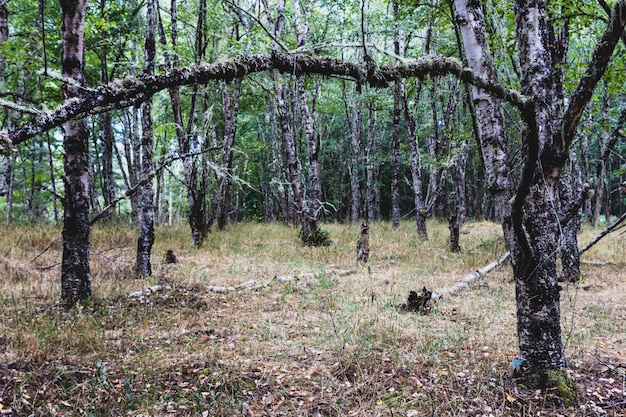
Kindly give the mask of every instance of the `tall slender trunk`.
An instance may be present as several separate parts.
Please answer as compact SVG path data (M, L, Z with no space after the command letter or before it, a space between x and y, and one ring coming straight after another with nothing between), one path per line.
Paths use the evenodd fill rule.
M8 10L8 0L0 0L0 45L4 44L8 39L9 32L8 29L8 19L9 15ZM0 171L0 196L4 196L7 195L8 181L8 163L10 160L10 156L2 156L2 165ZM0 86L4 87L6 83L5 74L4 72L6 64L6 59L4 55L0 55ZM0 91L0 93L4 93L4 91ZM2 123L3 127L6 123Z
M299 103L301 119L303 126L307 145L308 157L308 193L304 209L302 221L302 230L305 235L309 235L318 231L318 217L321 206L321 184L320 180L319 143L314 124L314 115L309 106L307 100L304 74L297 76L297 94ZM308 35L311 0L307 0L304 9L304 17L300 7L300 0L294 1L294 12L296 23L296 28L297 45L299 49L306 45Z
M286 102L286 94L284 88L279 79L279 75L272 71L270 75L273 84L276 100L276 110L278 122L282 133L283 141L283 148L287 165L287 178L291 186L292 202L290 209L290 220L295 225L302 217L304 205L303 188L301 179L302 171L301 164L298 156L296 143L294 118ZM276 18L272 17L267 0L261 0L268 20L270 23L273 34L272 51L278 51L280 47L277 41L280 39L283 27L285 23L285 0L278 0L276 4L277 13Z
M440 121L438 113L437 100L438 95L437 90L439 86L439 77L433 77L430 90L430 105L433 128L432 134L428 136L427 143L427 149L431 159L429 170L429 177L428 188L425 203L427 210L434 215L440 215L439 211L441 202L442 182L442 166L439 161L440 145L440 130L439 125Z
M191 242L194 247L201 247L208 232L206 221L205 200L206 190L197 186L197 162L201 159L196 156L188 156L183 161L183 170L189 205L188 221L191 232ZM195 110L198 92L194 89L190 114L188 131L185 131L182 113L180 90L177 86L167 89L170 97L176 134L180 153L187 156L192 150L193 125L195 118ZM172 0L170 9L171 23L171 35L172 49L176 50L178 43L178 10L176 0ZM171 57L166 54L166 65L173 68L177 68L179 62L178 55L174 53ZM165 31L161 26L160 33L160 41L162 45L166 45ZM198 15L198 27L202 28L203 20L202 13ZM196 49L202 49L201 40L196 40ZM199 57L199 51L196 51L196 56ZM199 6L203 11L202 2Z
M65 188L64 207L63 246L61 281L61 301L65 306L70 307L91 297L91 287L89 262L90 250L89 195L89 131L85 120L69 120L64 127L64 148L65 152L64 165L65 174L63 178ZM79 85L83 84L84 34L84 25L87 0L61 0L61 7L63 35L62 76L73 79ZM62 87L64 101L82 96L81 89L66 83Z
M509 202L512 196L512 188L508 175L511 170L507 136L505 130L500 102L486 92L473 86L472 93L475 114L478 121L479 143L484 164L488 189L494 200L495 219L502 224L507 249L511 250L515 243L514 233L511 222L511 212ZM455 0L456 18L459 25L463 41L465 59L470 67L476 72L491 80L497 80L496 72L493 66L488 46L482 11L478 4L465 0Z
M50 180L52 192L52 201L54 221L56 224L59 220L59 216L57 204L57 195L58 197L56 182L56 177L54 171L54 159L52 147L52 142L50 132L46 132L46 140L48 155L48 164Z
M279 138L277 127L276 105L272 97L267 97L270 127L270 136L267 140L267 146L269 150L269 163L271 180L269 186L269 192L277 201L280 208L280 213L285 224L292 223L291 214L289 209L288 194L285 189L286 180L282 170L282 162L281 142ZM274 214L266 214L266 218L273 218ZM266 92L267 96L271 93Z
M138 276L143 277L148 277L152 275L151 260L151 252L155 237L154 232L154 196L153 181L149 180L142 186L140 208L140 230L137 245L136 262L135 269ZM153 157L154 150L152 112L152 98L148 98L142 107L141 171L144 178L149 177L154 168ZM155 0L148 0L146 6L146 30L144 74L153 76L154 72L156 50L155 37Z
M239 96L241 88L241 78L235 80L232 92L229 86L225 87L223 94L224 122L225 126L224 130L224 134L221 146L223 150L222 158L218 172L216 172L217 186L217 190L211 204L211 211L208 218L207 230L211 230L213 222L217 221L219 230L223 230L227 225L232 198L233 174L234 140L235 142L238 115L239 101Z
M391 189L391 204L392 224L395 229L400 225L400 194L399 187L400 165L400 147L401 143L400 134L400 121L402 110L402 92L404 89L404 80L400 80L394 84L393 95L393 111L392 134L392 149L391 162L392 166ZM404 57L405 41L404 31L399 20L399 4L398 0L393 0L393 16L395 29L394 42L394 53L400 57Z
M362 110L360 102L355 93L354 104L351 110L350 107L345 86L343 82L342 94L346 113L346 117L350 130L350 159L348 163L348 172L350 183L350 221L353 223L358 223L361 217L361 195L359 179L360 169L360 153L362 138Z
M100 115L100 127L101 131L100 140L102 148L101 169L100 173L102 180L102 194L105 208L115 199L115 186L113 174L113 154L114 138L112 126L112 118L111 113L107 112ZM108 47L105 42L100 50L101 70L101 79L102 83L109 83L108 61L107 58L108 51ZM101 18L105 18L106 0L100 0L100 10ZM111 211L106 215L109 219L115 212Z
M375 122L374 120L375 114L371 104L369 102L368 111L367 132L365 152L366 185L365 196L366 207L364 216L369 224L373 223L376 219L376 212L375 207L376 203L375 178L373 155L372 155L375 143Z
M419 238L424 239L428 238L426 223L427 211L424 205L422 189L421 168L419 148L419 141L415 116L409 110L408 100L406 96L406 90L404 87L401 92L411 151L411 170L413 195L417 233ZM432 37L433 25L433 20L432 18L427 27L424 45L424 53L430 53L430 45ZM414 107L417 111L419 107L420 98L423 84L423 79L417 79L415 83Z
M127 170L125 177L125 184L128 189L133 188L138 183L140 171L140 164L141 138L139 130L139 111L137 107L133 106L123 112L123 140L124 158L123 162L120 153L115 146L113 148L119 163L121 167L125 163ZM138 224L141 190L140 188L138 191L130 195L131 215L130 221L134 224Z

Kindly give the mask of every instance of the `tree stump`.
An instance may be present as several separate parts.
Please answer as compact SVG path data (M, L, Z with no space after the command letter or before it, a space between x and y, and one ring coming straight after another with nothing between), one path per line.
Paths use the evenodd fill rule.
M369 225L365 223L362 223L361 228L360 235L357 244L357 261L361 262L366 263L368 262L370 250L369 249Z

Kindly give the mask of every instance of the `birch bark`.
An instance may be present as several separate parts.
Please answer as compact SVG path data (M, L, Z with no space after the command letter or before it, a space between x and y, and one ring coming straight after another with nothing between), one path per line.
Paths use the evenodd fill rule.
M91 288L89 258L90 254L89 191L89 131L85 121L71 119L64 124L64 148L65 152L63 181L65 188L64 206L63 247L61 281L61 302L68 308L91 297ZM62 19L63 42L62 57L62 76L72 79L80 86L84 81L83 71L84 51L84 25L87 0L60 0ZM82 90L74 84L63 83L62 90L64 101L82 97Z
M151 260L151 252L155 237L154 228L154 194L153 181L146 181L141 190L140 211L140 230L137 243L136 264L136 274L141 277L148 277L152 275ZM152 111L152 97L143 104L142 109L141 171L144 178L150 177L154 167L153 156L154 151ZM156 21L155 16L155 0L148 0L146 6L146 29L145 52L144 75L154 75L156 49L155 36Z

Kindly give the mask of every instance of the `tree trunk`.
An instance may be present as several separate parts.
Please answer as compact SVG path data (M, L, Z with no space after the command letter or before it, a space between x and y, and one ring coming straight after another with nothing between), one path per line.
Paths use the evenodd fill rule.
M8 29L8 19L9 15L8 10L8 0L0 0L0 45L4 44L8 39L9 30ZM0 196L8 196L8 180L10 176L9 164L11 160L11 156L2 156L2 165L0 169ZM6 82L5 75L6 58L2 55L0 55L0 85L4 86ZM0 91L0 93L4 93L4 91Z
M222 159L218 172L216 172L217 186L217 190L211 204L211 210L208 220L207 230L211 230L213 222L217 220L219 230L224 230L228 222L232 198L233 174L232 170L233 166L233 156L234 144L236 133L239 103L239 96L241 88L241 79L239 78L234 81L234 88L232 92L229 86L225 86L223 94L224 124L225 125L223 141L221 146L223 150Z
M318 217L321 206L321 186L320 179L319 148L318 137L314 125L314 117L307 101L304 74L297 76L297 94L299 103L301 119L307 144L308 158L308 193L304 209L302 220L302 232L304 236L318 233ZM304 9L304 17L300 7L300 0L294 1L294 12L296 24L296 35L298 48L302 48L306 45L309 26L308 20L310 15L311 0L307 0Z
M419 149L419 139L417 131L415 115L409 111L408 101L406 95L406 89L402 88L401 93L411 150L411 168L413 195L415 210L415 216L417 232L419 238L424 240L428 238L426 224L427 210L425 207L422 190L421 167ZM419 107L420 98L423 84L423 79L418 78L415 83L414 106L415 112ZM431 20L428 25L424 43L424 53L429 55L433 28L433 21ZM405 87L402 83L400 87Z
M112 119L111 115L108 111L100 116L100 121L101 131L100 140L102 148L101 169L100 173L102 180L102 194L105 208L115 199L115 185L113 173L113 154L114 138L112 126ZM109 83L108 63L107 59L108 47L105 42L100 50L101 70L101 79L103 83ZM105 0L101 0L100 7L101 18L106 18L105 12L106 4ZM107 214L107 218L111 218L115 211L111 211Z
M576 153L572 150L570 153L570 158L560 175L558 185L560 209L559 213L561 228L561 239L559 250L562 266L561 280L567 282L578 282L580 274L580 260L577 236L581 226L582 213L583 207L583 195L582 176L578 161L576 157Z
M450 243L450 248L451 252L456 253L461 253L460 240L460 232L459 215L459 211L458 206L454 206L449 215L448 219L449 223L450 237L449 239Z
M154 243L154 196L153 181L149 180L142 186L140 206L140 230L137 244L136 263L135 270L138 277L148 277L152 275L151 260L151 250ZM144 178L150 176L154 168L153 159L154 148L153 139L152 106L152 98L148 98L142 107L141 171ZM148 75L154 74L156 48L155 41L155 7L154 0L148 0L146 6L146 29L144 73Z
M48 155L48 164L50 180L52 192L52 197L53 213L55 225L58 222L59 218L57 203L57 196L58 196L56 184L56 178L54 172L54 159L52 147L52 143L50 132L46 132L46 140Z
M557 219L552 206L555 202L554 177L548 176L532 184L522 185L529 188L527 192L517 195L526 201L516 201L515 214L519 220L516 229L512 231L508 203L510 196L508 148L503 127L500 105L488 94L473 87L474 104L479 122L480 138L489 189L494 198L497 219L502 221L506 244L511 251L516 287L517 312L520 362L516 367L517 375L530 376L550 370L559 370L566 365L561 336L559 295L560 287L557 281L555 255L557 248ZM520 60L524 65L523 92L545 98L549 96L543 76L549 71L551 60L540 39L531 40L534 33L530 24L535 19L539 19L546 26L545 15L535 14L538 10L529 7L519 0L516 5L518 20L518 41L521 51ZM492 79L496 78L486 41L485 23L480 5L466 0L456 0L457 19L460 25L466 58L470 67ZM546 132L540 138L532 125L525 128L525 141L531 149L547 142ZM534 116L544 130L553 128L550 109L545 106L538 108ZM527 238L520 233L528 234L530 238L526 246L516 244L521 239ZM536 157L530 148L528 159ZM521 225L522 211L525 221ZM541 103L551 102L547 99Z
M393 111L392 134L392 149L391 162L392 166L391 189L391 210L392 224L393 228L397 228L400 223L400 194L399 187L400 165L400 146L401 142L400 135L400 120L402 109L402 92L404 89L404 79L394 83L393 96ZM395 31L394 38L394 53L399 57L404 57L405 41L404 31L399 20L399 7L398 0L393 0L393 15Z
M348 173L350 181L350 222L357 223L361 217L361 194L359 181L361 140L362 130L362 115L361 106L357 96L355 96L354 103L352 110L350 109L345 86L343 82L343 99L346 112L346 116L350 129L350 159L348 163Z
M127 170L125 177L125 184L128 190L136 186L140 172L140 162L141 138L139 130L138 112L140 111L134 106L124 112L123 122L123 138L124 160ZM131 214L130 217L131 223L136 224L138 223L139 210L141 190L130 195ZM118 163L122 166L122 158L114 145Z
M301 163L298 157L296 143L294 119L286 103L286 93L275 71L270 73L273 84L276 100L276 112L283 139L283 148L287 165L287 178L291 186L292 202L290 209L290 220L295 224L301 220L304 206L304 202L301 177L302 173ZM283 27L285 23L285 0L279 0L276 5L277 13L275 20L271 15L269 6L267 0L262 0L265 12L273 33L272 51L277 52L280 47L278 40L280 39Z
M375 126L374 117L374 111L370 102L368 108L367 134L365 152L366 185L365 194L365 202L366 206L365 211L366 224L372 224L375 219L375 208L376 200L374 186L375 188L374 180L375 178L372 153L373 151L375 140L375 134L374 130Z
M64 164L65 174L63 178L65 189L64 205L63 250L61 279L62 283L61 302L68 308L91 297L90 267L89 263L90 247L89 198L89 131L85 120L69 120L64 125L64 147L65 153ZM61 0L63 36L62 71L63 76L74 80L79 85L83 84L84 25L87 0ZM61 86L64 100L82 97L82 89L66 83Z
M281 163L283 154L277 128L277 114L276 105L273 97L268 97L267 96L270 127L270 136L267 141L267 146L269 150L269 163L271 180L269 184L269 192L278 203L280 210L280 214L284 224L291 224L293 221L289 207L288 194L285 189L286 180L282 169L281 168L283 164ZM266 92L268 96L270 93Z

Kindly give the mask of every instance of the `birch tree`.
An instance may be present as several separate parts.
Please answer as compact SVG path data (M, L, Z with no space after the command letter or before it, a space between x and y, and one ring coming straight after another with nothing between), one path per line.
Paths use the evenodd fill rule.
M140 230L137 242L136 260L135 271L139 277L148 277L152 275L151 252L155 239L154 228L154 192L153 181L146 181L141 190L140 211ZM141 111L142 128L141 153L141 170L143 178L150 178L154 166L153 159L154 148L152 110L152 99L150 96L143 105ZM156 21L155 0L148 0L146 10L146 29L144 75L149 76L154 74L155 66L156 44L155 35Z
M63 182L65 187L64 201L63 248L61 280L62 284L61 301L65 306L72 306L91 297L91 290L89 256L90 249L89 240L90 233L89 212L89 132L85 118L71 118L64 122L64 147L65 153ZM61 86L64 100L69 101L84 98L84 91L81 86L84 82L83 68L84 56L84 26L87 0L60 0L62 16L63 45L62 52L62 75L69 80Z

